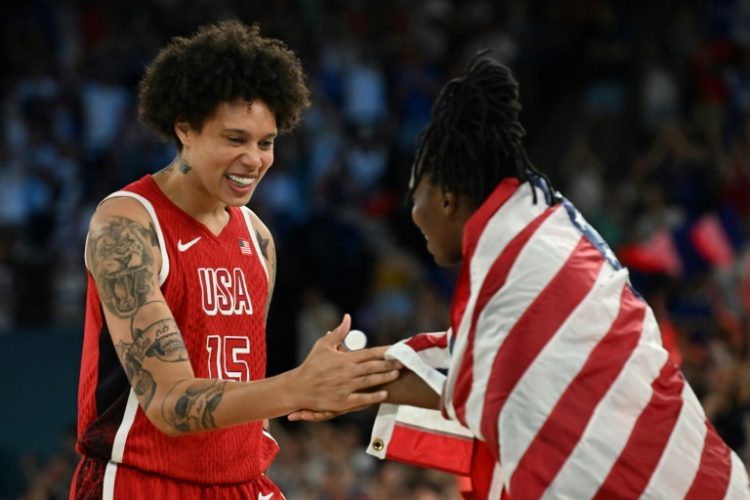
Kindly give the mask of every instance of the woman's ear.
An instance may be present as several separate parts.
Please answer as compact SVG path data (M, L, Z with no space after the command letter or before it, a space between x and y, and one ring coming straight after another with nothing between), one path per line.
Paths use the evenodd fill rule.
M458 198L456 194L452 192L447 192L443 191L442 194L442 207L444 214L449 216L456 212L458 205Z
M188 122L181 121L176 121L174 127L174 131L178 139L181 143L183 147L189 144L191 137L191 128Z
M467 197L454 192L442 192L442 210L445 216L457 222L464 223L468 220L475 211L477 207L473 206Z

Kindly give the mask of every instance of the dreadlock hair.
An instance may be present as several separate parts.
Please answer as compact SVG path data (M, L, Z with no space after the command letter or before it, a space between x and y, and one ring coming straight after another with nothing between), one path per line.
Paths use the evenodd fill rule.
M503 178L514 177L524 182L537 175L546 181L550 192L554 192L547 176L536 169L529 159L521 141L526 132L517 118L521 109L518 86L510 69L495 60L484 57L488 50L475 53L467 64L464 76L452 79L443 87L431 110L432 119L419 136L409 192L411 198L422 176L429 175L433 184L438 185L446 192L455 192L464 195L478 208ZM531 185L535 204L536 192Z

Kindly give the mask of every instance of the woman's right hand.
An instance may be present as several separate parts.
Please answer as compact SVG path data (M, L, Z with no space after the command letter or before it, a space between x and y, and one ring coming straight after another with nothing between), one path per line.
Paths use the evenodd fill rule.
M384 389L367 393L368 389L397 380L402 365L397 361L383 359L388 346L377 347L349 352L340 350L340 346L351 327L351 318L347 313L340 324L333 330L316 342L304 362L294 370L290 389L295 396L294 400L298 409L343 413L381 402L387 398L388 394Z

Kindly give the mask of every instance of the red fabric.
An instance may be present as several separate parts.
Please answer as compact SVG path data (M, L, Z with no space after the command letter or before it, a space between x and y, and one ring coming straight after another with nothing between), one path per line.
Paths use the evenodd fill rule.
M407 340L406 344L414 350L418 352L426 349L435 347L444 349L447 345L448 336L443 332L438 334L430 333L425 333L416 335Z
M658 377L652 384L653 394L647 406L642 412L630 434L628 441L596 495L598 500L605 500L617 495L635 498L642 495L662 456L663 451L672 434L683 405L682 394L684 381L678 369L668 358Z
M125 190L139 194L151 202L157 215L169 258L169 274L161 289L180 330L196 377L253 380L264 379L266 367L265 320L268 283L262 262L253 245L251 256L241 253L239 240L253 241L240 209L230 208L230 221L218 237L203 225L180 210L163 194L149 175L140 180L127 186ZM276 443L262 434L262 421L225 429L171 438L155 428L139 406L127 435L121 463L151 473L198 483L239 483L255 478L267 468L278 450ZM106 461L111 459L116 434L123 420L130 387L111 346L111 340L103 320L97 292L90 278L89 284L79 392L79 435L78 450L84 455ZM201 238L186 249L186 243ZM182 242L184 251L178 250L178 242ZM110 380L120 380L105 386Z
M392 460L419 466L427 466L456 474L468 474L471 469L470 459L475 440L459 436L433 433L427 434L421 429L415 428L402 424L397 424L394 428L390 442L399 444L396 446L389 446L386 458Z
M640 339L645 309L643 303L634 297L627 286L622 292L620 312L608 332L591 352L586 362L558 401L517 466L510 485L510 491L522 491L527 498L541 497L581 439L584 431L593 413L613 382L620 374Z
M265 475L259 476L251 481L228 485L199 484L183 481L178 481L124 466L119 464L115 476L113 499L118 500L150 500L157 499L202 500L224 500L247 499L254 500L273 494L268 498L277 499L282 499L283 495L277 486ZM70 499L103 498L103 484L84 480L77 483L92 487L71 488ZM97 477L101 476L107 464L93 459L85 459L79 467L78 471L92 471Z
M472 366L473 360L472 353L478 317L486 304L498 290L502 288L506 280L512 264L516 259L523 248L536 231L560 206L550 208L538 217L514 238L508 245L503 253L493 263L483 284L475 307L468 339L468 345L463 358L456 384L456 392L453 397L455 407L458 420L466 426L465 413L465 407L472 384L473 370ZM453 324L454 333L460 330L459 324ZM469 268L470 261L464 260L464 267Z
M465 498L487 498L494 486L493 497L538 498L544 495L572 498L613 497L635 498L646 492L655 497L681 497L695 483L690 495L695 498L723 497L730 481L733 494L747 495L748 482L745 470L731 468L734 457L712 428L703 429L704 411L663 348L654 314L633 291L626 272L615 262L608 247L590 232L580 213L563 201L565 212L557 211L525 243L517 258L504 259L511 272L497 264L515 251L513 246L547 207L532 207L531 196L518 189L512 203L500 209L503 217L493 217L487 206L499 207L493 196L476 212L487 228L468 223L464 235L465 258L452 308L454 350L443 396L444 414L456 415L478 438L472 463L472 493ZM674 248L670 234L664 231L652 250L655 254ZM681 264L675 254L673 261L665 269L679 270Z
M497 352L489 376L483 409L481 427L483 437L488 443L497 460L500 455L497 419L508 397L517 383L533 361L592 288L604 260L603 256L585 239L581 239L570 258L558 273L518 320Z
M490 491L494 469L497 463L489 447L486 442L478 441L475 447L475 452L472 461L471 481L472 485L473 500L497 500L488 498Z
M454 333L458 331L458 325L465 310L470 291L470 279L468 265L475 251L479 236L490 219L497 211L512 195L521 183L517 178L510 178L504 180L492 194L472 216L466 224L463 236L462 251L464 265L462 265L459 277L451 304L451 318Z
M495 471L496 463L488 446L483 441L477 441L474 448L474 453L472 459L472 467L470 477L459 477L459 491L463 500L509 500L510 498L507 489L503 488L499 498L494 498L490 497L493 475Z
M704 442L704 447L699 468L694 478L690 489L686 495L684 500L702 500L723 499L729 486L731 467L730 449L720 438L710 422L706 421L707 433Z

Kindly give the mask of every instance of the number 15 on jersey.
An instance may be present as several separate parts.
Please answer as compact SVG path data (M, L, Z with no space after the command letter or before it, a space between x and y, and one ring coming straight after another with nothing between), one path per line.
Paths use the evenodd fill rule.
M250 369L246 360L240 358L242 355L250 354L250 343L248 337L240 336L229 336L209 335L206 340L206 346L208 353L208 372L209 378L240 381L250 381Z

